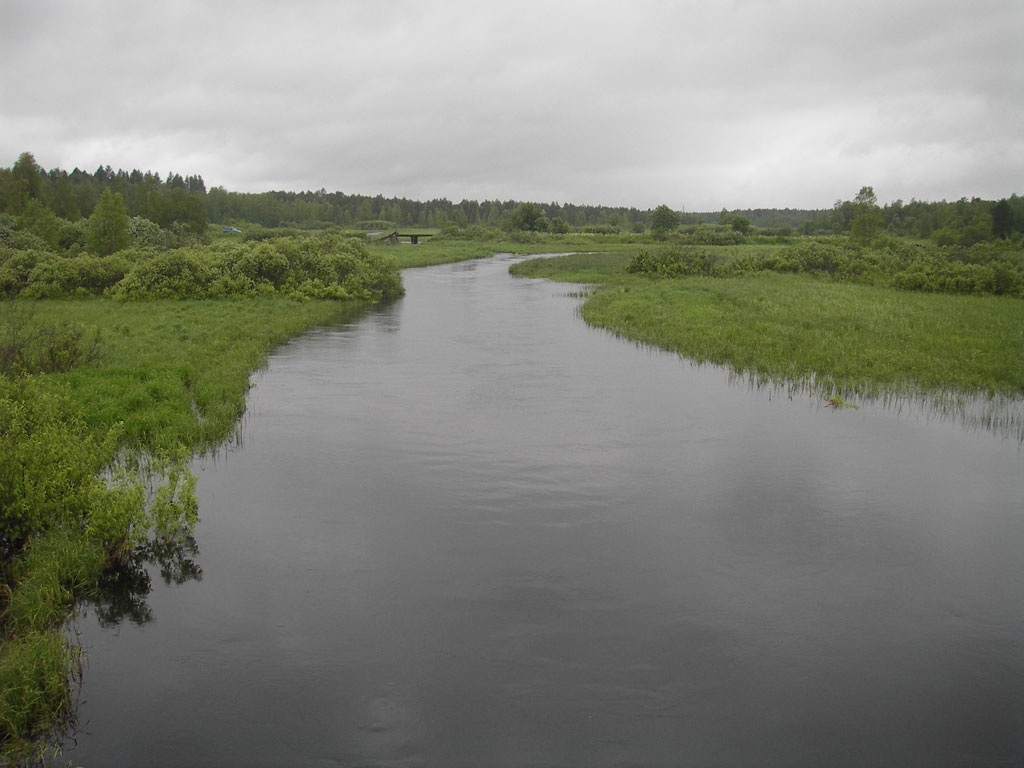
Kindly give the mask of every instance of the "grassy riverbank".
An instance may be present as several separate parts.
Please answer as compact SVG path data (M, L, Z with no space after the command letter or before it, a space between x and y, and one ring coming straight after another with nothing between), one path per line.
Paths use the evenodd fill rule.
M807 275L764 272L730 278L699 277L657 278L626 273L631 258L624 254L575 255L531 260L512 267L513 274L592 284L597 288L581 308L585 321L628 338L677 352L696 361L719 363L756 380L812 386L827 396L835 392L846 397L957 392L1024 396L1024 300L1002 296L965 296L910 292L820 279Z

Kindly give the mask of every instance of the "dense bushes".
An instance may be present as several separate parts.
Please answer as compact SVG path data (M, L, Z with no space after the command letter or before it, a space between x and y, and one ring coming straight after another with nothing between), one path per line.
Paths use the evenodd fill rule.
M683 247L667 249L650 252L646 250L640 250L627 267L627 272L635 274L649 274L664 277L672 277L696 275L710 276L715 273L716 266L713 254L706 248Z
M682 242L689 245L721 246L728 245L737 245L745 242L745 237L743 233L733 228L719 225L686 226L681 237Z
M136 247L107 256L61 255L39 248L25 250L0 246L0 292L31 298L52 298L81 295L105 295L128 300L164 298L211 298L234 296L282 294L308 298L376 300L396 298L404 293L397 264L385 254L369 252L360 241L337 235L325 234L316 236L290 237L241 243L235 242L168 250ZM141 222L136 222L135 239L143 243L157 234Z
M708 248L687 247L638 252L627 268L629 273L666 277L693 275L724 277L767 271L819 275L839 280L893 287L904 290L958 294L987 294L1024 296L1024 255L1009 244L981 243L968 248L951 247L943 248L889 237L872 248L857 247L842 239L803 240L783 248L739 258L727 265L717 263Z

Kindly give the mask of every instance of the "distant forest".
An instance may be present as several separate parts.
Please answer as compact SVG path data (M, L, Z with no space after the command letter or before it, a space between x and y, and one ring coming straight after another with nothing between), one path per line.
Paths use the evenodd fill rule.
M466 200L456 203L443 198L425 201L327 191L240 193L219 187L207 188L201 175L161 174L149 171L112 169L108 164L92 172L41 168L30 153L24 152L10 168L0 168L0 214L17 219L1 229L17 228L43 231L53 247L60 245L62 223L74 223L90 217L105 189L121 196L127 215L153 222L164 230L202 235L211 223L227 226L289 227L303 229L376 229L389 226L453 229L508 227L522 201ZM880 208L880 232L934 240L938 245L968 245L995 237L1018 239L1024 231L1024 200L1016 194L999 201L965 198L951 202L896 201ZM762 234L848 234L856 212L854 201L837 201L831 208L814 210L794 209L740 209L711 212L677 212L680 228L697 227L707 224L728 225L745 234L755 229ZM654 209L535 202L527 204L540 213L533 221L538 227L581 232L643 232L650 228ZM74 234L65 227L65 239Z

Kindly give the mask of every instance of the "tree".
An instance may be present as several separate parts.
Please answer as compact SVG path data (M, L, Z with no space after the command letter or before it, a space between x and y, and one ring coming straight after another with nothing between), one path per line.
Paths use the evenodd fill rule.
M1004 239L1012 234L1013 228L1013 214L1008 201L1004 198L993 205L991 213L992 221L992 236Z
M514 208L504 220L503 227L510 231L546 231L548 227L548 221L543 211L536 205L532 203L522 203Z
M126 248L130 245L129 220L121 194L104 189L93 213L89 220L86 235L86 243L88 251L101 256L108 255Z
M58 245L60 231L58 217L37 199L30 199L25 207L24 211L18 219L18 228L31 233L41 238L51 249L55 249Z
M745 217L740 215L736 215L731 218L730 224L733 230L746 234L751 230L751 222Z
M651 215L650 222L651 230L656 234L663 237L668 231L675 230L680 224L681 218L679 213L671 209L666 205L662 204L655 208Z
M850 228L850 238L855 242L862 245L870 243L880 229L882 220L881 212L877 205L877 199L872 187L864 186L856 196L853 202L852 218Z
M11 168L14 179L24 181L28 193L28 197L32 199L41 199L43 195L43 183L44 175L42 170L31 153L23 152Z

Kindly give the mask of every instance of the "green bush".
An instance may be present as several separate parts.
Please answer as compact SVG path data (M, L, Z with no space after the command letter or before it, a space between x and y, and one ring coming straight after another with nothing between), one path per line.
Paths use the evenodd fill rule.
M30 275L40 262L57 259L56 254L42 249L26 249L0 248L0 292L8 296L14 296L20 293L28 283Z
M209 294L211 284L217 276L211 266L189 250L177 250L157 254L148 260L134 265L127 275L112 290L111 295L116 298L133 300L165 298L183 299L188 298L206 298Z
M710 226L699 226L690 228L682 235L681 240L684 244L712 246L735 245L743 244L746 240L743 233L728 227L716 225Z
M99 295L122 280L132 266L123 255L114 254L109 256L80 255L73 257L58 257L39 261L28 275L27 283L20 293L27 298L54 298L77 295Z
M247 278L255 284L265 281L276 288L280 287L290 267L288 258L265 242L260 242L254 247L245 249L231 267L233 273L239 276Z
M650 252L645 249L639 251L625 268L627 272L635 274L646 274L661 277L700 276L710 276L715 274L717 270L714 255L707 248L684 247L659 250Z

